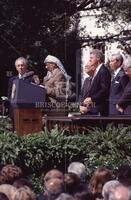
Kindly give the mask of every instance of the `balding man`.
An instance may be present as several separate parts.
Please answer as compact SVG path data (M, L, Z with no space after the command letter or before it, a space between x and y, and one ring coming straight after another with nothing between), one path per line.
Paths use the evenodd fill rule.
M131 200L131 193L130 189L122 185L121 185L117 187L111 195L110 193L109 200Z
M58 178L53 178L49 179L49 180L45 182L44 187L44 193L40 195L37 199L38 200L55 200L60 194L64 192L64 181Z

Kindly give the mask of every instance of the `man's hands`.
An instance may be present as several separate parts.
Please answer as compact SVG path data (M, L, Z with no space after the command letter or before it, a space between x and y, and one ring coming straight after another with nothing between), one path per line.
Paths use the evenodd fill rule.
M90 107L88 110L88 105L89 107L92 103L93 104L91 97L87 97L83 102L84 103L82 104L86 106L80 106L80 113L85 114L89 111L90 111Z
M87 97L84 101L83 103L88 107L89 105L93 104L91 97Z
M122 109L117 103L116 105L116 109L121 113L125 112L124 111L123 107Z
M38 76L39 75L33 75L33 80L35 84L39 85L40 84L40 80Z

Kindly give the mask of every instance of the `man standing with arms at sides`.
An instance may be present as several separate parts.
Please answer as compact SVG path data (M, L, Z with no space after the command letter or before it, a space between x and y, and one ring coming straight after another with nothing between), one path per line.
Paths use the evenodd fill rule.
M94 72L93 71L93 76L92 76L89 90L87 93L87 95L85 95L83 100L81 103L87 108L83 110L81 106L80 107L80 112L83 114L100 115L104 116L108 115L108 100L109 96L110 84L111 78L109 70L107 69L103 63L104 61L104 57L103 53L99 50L97 49L95 49L90 52L89 64ZM85 88L87 87L85 86L84 86Z
M128 84L127 84L121 97L118 101L118 102L116 106L117 110L121 113L125 115L131 115L131 57L129 57L125 60L124 65L124 69L125 73L129 78Z
M109 115L120 115L121 113L116 109L116 105L118 101L122 95L125 87L126 87L127 84L129 79L128 80L128 76L126 76L124 71L123 68L122 63L123 65L123 58L121 54L117 53L118 54L113 54L111 57L110 63L110 67L112 72L112 76L110 92L109 101Z

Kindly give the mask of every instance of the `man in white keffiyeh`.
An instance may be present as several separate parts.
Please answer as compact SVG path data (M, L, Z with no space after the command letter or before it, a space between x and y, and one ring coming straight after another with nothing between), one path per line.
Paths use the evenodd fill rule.
M49 55L45 58L44 63L45 63L45 67L47 70L47 75L44 77L43 82L44 85L46 90L49 101L53 103L60 102L67 102L68 96L67 92L69 87L69 80L70 78L67 73L63 65L60 60L56 57L51 55Z

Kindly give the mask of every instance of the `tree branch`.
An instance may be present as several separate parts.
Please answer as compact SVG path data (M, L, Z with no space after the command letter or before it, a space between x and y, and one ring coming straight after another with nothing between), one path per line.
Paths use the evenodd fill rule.
M92 0L86 1L88 0L84 0L77 8L77 11L81 11L82 10L86 7L90 5L90 4L94 2Z

